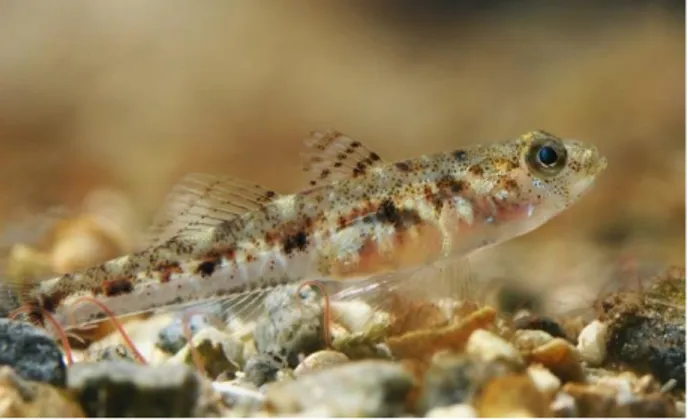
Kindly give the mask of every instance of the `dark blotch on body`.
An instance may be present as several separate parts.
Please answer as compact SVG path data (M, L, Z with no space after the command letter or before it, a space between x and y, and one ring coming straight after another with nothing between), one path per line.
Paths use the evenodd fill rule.
M217 259L214 259L201 262L196 269L196 274L200 274L203 277L207 277L212 275L220 261Z
M454 152L453 155L455 158L456 159L460 161L464 161L467 157L467 153L465 151L461 150L458 150Z
M412 168L407 162L399 162L395 164L395 165L397 169L403 172L411 172Z
M295 234L287 236L284 240L284 244L283 248L284 252L288 255L297 250L304 251L308 244L308 236L304 231L300 231Z
M439 190L444 192L449 191L455 194L465 191L468 187L467 181L459 180L450 176L446 176L437 181L437 186Z
M473 165L468 168L469 172L476 176L481 176L484 172L483 168L479 165Z
M176 273L178 274L183 272L179 264L180 263L171 263L171 264L159 267L158 269L161 273L161 283L165 283L169 282L172 274Z
M103 282L102 290L105 296L110 297L116 296L132 292L134 288L133 281L129 278L120 278L111 281L107 281Z
M418 224L421 220L419 214L415 211L411 209L398 209L391 199L387 199L381 203L376 213L377 220L383 223L388 223L393 225L398 229L402 229L410 225Z

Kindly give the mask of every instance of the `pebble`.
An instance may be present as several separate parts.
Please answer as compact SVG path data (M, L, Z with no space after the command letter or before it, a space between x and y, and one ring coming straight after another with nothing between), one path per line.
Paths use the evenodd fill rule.
M583 328L579 336L577 348L580 354L582 360L592 367L599 366L604 362L606 357L607 345L607 325L599 320L595 320Z
M314 290L307 288L299 289L299 285L291 285L275 289L264 299L265 316L261 316L256 323L253 334L258 353L277 355L287 361L289 367L294 367L298 364L300 355L307 355L325 347L323 328L324 314L320 299Z
M132 361L137 361L132 351L126 345L122 344L116 344L114 345L110 345L96 350L89 348L90 352L90 358L96 361L123 360Z
M581 417L676 417L676 406L667 395L656 393L644 396L636 395L630 392L630 386L622 385L618 380L616 384L600 384L588 385L573 383L565 384L562 390L573 398L576 404L576 414Z
M208 317L219 317L222 313L222 306L218 303L210 303L212 304L196 305L185 310L178 312L168 325L164 327L159 331L156 346L162 350L170 354L176 354L187 343L183 323L186 319L192 336L205 327L212 325Z
M512 342L516 348L523 353L527 354L536 348L545 344L555 339L547 332L539 330L534 330L522 329L520 330L516 330L512 338Z
M331 303L332 318L339 324L343 325L349 332L363 332L370 323L378 322L376 318L385 315L379 315L365 302L361 300L353 300L351 301L335 301Z
M294 371L295 376L298 377L302 375L314 372L348 362L349 358L344 354L336 351L328 350L321 350L308 356L298 365Z
M67 387L76 396L87 416L94 417L201 417L220 414L220 410L210 398L204 397L212 390L194 370L184 365L143 365L122 361L76 364L69 369Z
M467 342L466 347L466 352L479 360L486 362L501 360L515 364L519 366L523 365L523 360L520 353L508 342L497 335L484 329L477 329L472 333Z
M275 356L267 354L256 354L247 359L243 372L243 380L251 384L256 387L260 387L267 383L276 381L278 372L285 367L286 362Z
M512 374L496 378L489 382L479 395L476 402L476 407L480 417L550 417L549 404L549 398L538 390L528 375L516 375Z
M569 418L574 417L578 417L576 403L575 399L569 394L565 392L558 392L550 405L550 409L552 410L553 416L558 417L565 417Z
M171 354L175 354L181 350L187 342L184 332L183 319L180 317L176 317L171 323L159 331L156 346L167 353ZM195 314L188 317L189 327L192 336L196 334L201 329L209 325L204 314Z
M431 363L424 376L422 390L419 403L419 410L424 413L438 407L444 407L457 404L470 403L484 385L493 379L516 371L513 364L497 361L489 363L482 362L464 354L442 353L432 358Z
M599 299L597 304L598 318L608 322L607 359L613 363L620 363L638 372L650 372L663 384L672 379L677 382L678 389L685 390L686 378L686 361L685 276L685 268L671 267L665 272L647 282L648 287L641 291L634 290L618 291Z
M186 344L174 357L169 360L170 363L177 363L182 362L191 365L195 365L196 361L191 350L191 345L197 351L204 371L212 378L216 378L221 374L226 373L233 374L244 366L244 344L227 333L210 326L208 326L198 332L192 339L191 344Z
M451 406L434 408L430 412L426 413L425 417L438 418L476 418L477 414L476 410L469 404L456 404Z
M258 410L262 409L265 401L265 396L261 393L243 386L239 386L233 383L225 382L213 382L212 386L215 391L220 394L224 401L232 410L236 414L244 414L249 416Z
M556 338L551 341L533 350L530 356L532 362L539 363L547 368L564 382L571 381L581 382L585 380L585 375L580 361L580 357L576 348L565 340L560 338Z
M127 334L135 345L137 350L148 363L157 364L169 359L169 355L158 348L155 344L155 338L160 329L169 324L172 317L169 313L161 313L145 318L133 318L129 320L123 320L123 326ZM96 354L103 348L110 346L127 345L121 334L116 330L114 330L106 336L92 343L89 349L89 353Z
M394 362L369 360L348 363L302 376L294 381L287 381L271 384L266 391L266 407L271 414L282 415L292 414L315 415L326 417L385 417L400 416L405 413L406 400L414 384L414 378L402 365Z
M63 355L54 338L44 330L25 322L19 322L6 319L0 319L0 364L12 367L17 374L25 379L40 382L45 382L57 386L64 386L66 379L66 368L64 362Z
M535 314L528 314L524 316L515 317L514 322L514 327L518 330L533 330L545 332L549 335L556 338L567 338L566 332L565 332L563 327L558 324L555 320Z
M562 384L561 380L547 369L541 366L535 365L530 365L526 371L538 390L546 395L551 396L555 395L561 386Z
M22 378L11 368L3 365L0 369L0 418L26 417L30 418L61 417L74 417L81 418L86 417L80 406L76 402L69 399L67 394L52 386L43 383L26 381Z

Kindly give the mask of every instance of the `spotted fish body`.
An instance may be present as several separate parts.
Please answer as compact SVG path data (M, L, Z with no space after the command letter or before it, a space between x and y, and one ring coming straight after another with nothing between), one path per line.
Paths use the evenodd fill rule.
M101 320L106 315L95 305L73 303L78 296L94 296L119 316L172 306L224 299L250 309L264 293L278 286L308 280L351 281L421 267L439 260L462 257L483 248L532 231L574 203L584 193L607 164L594 147L562 139L538 130L506 142L471 147L389 163L360 143L336 132L311 134L304 155L305 169L315 176L308 189L284 196L236 178L191 175L173 192L152 231L155 237L147 248L81 272L46 280L22 294L26 301L56 315L63 323L82 325Z

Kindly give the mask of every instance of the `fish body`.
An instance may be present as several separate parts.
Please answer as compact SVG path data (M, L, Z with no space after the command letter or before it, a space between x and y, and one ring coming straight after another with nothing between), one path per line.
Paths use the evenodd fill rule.
M309 280L344 282L365 279L392 272L417 268L441 260L464 257L478 250L532 231L573 204L587 191L607 163L594 147L558 138L543 131L534 131L505 142L463 148L389 163L357 141L336 132L311 134L304 155L305 169L314 176L308 188L294 194L281 195L239 179L206 175L193 175L170 197L154 232L159 235L145 249L80 272L49 279L22 293L23 300L55 315L65 324L82 325L102 320L106 315L95 305L72 304L79 296L92 296L103 302L115 315L125 315L172 306L227 299L250 310L260 296L277 286Z

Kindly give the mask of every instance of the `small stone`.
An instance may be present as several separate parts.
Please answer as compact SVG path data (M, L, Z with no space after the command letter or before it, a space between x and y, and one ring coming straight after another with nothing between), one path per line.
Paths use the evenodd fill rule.
M26 381L19 376L10 367L4 366L0 368L0 418L24 417L33 418L56 417L75 417L82 418L86 416L78 404L68 398L68 394L64 393L53 387L43 383Z
M614 384L610 383L604 384L587 385L572 383L567 384L563 387L563 391L573 397L576 403L576 412L581 417L676 417L676 408L671 398L664 394L656 393L643 396L632 394L630 384L623 385L618 381Z
M0 319L0 365L6 365L12 367L16 373L25 379L40 382L45 382L57 386L64 386L66 379L66 370L62 352L56 343L54 338L45 331L28 323L12 321L7 319Z
M560 338L556 338L546 344L538 347L531 353L530 358L532 362L539 363L547 368L564 382L571 381L584 381L585 375L580 361L580 357L576 348L566 341Z
M564 328L555 321L549 318L534 314L526 314L528 315L518 317L514 319L514 327L518 330L533 330L545 332L549 335L556 338L567 338Z
M298 377L302 375L328 368L337 365L348 362L349 358L342 353L330 350L321 350L308 356L298 365L294 371L294 374Z
M439 407L433 409L425 415L425 417L440 418L476 418L477 414L476 410L469 404L456 404L451 406L443 407Z
M232 410L234 414L250 416L258 410L262 409L265 401L265 396L261 393L255 390L242 386L227 382L212 382L213 389L221 395L224 401Z
M212 325L209 319L211 317L218 317L222 312L222 306L219 304L203 304L205 305L194 306L186 310L178 312L170 323L159 331L156 346L162 350L170 354L176 354L187 342L184 329L183 321L188 322L188 326L192 336L205 327Z
M157 364L165 360L169 359L169 355L155 346L155 338L159 330L170 322L172 316L168 313L162 313L149 316L145 316L135 315L130 318L128 317L122 320L122 325L131 342L135 345L136 350L143 358L148 363ZM100 338L89 335L92 342L86 352L87 360L92 361L94 360L93 356L97 355L101 350L109 346L125 345L131 352L132 350L127 342L119 331L113 327L111 322L102 322L98 326L109 325L108 330L97 327L93 330L100 329L97 334Z
M546 395L551 396L555 395L561 386L561 380L544 367L536 365L532 365L527 368L527 373L539 391Z
M434 408L466 403L470 403L484 385L493 379L516 371L513 364L506 364L501 361L497 361L490 363L481 362L464 354L460 355L444 353L434 356L424 376L424 385L420 396L419 409L421 413L426 413Z
M367 303L361 300L353 300L351 301L336 301L331 303L332 318L337 320L337 323L344 326L349 332L363 332L369 324L376 318L376 312Z
M607 333L607 324L596 320L586 326L581 332L578 338L578 343L577 348L580 354L582 360L591 366L597 366L601 365L606 357Z
M466 352L479 360L486 362L501 360L515 364L519 366L523 364L523 359L517 350L508 342L495 334L483 329L478 329L472 333L466 345Z
M388 338L386 342L392 354L398 359L406 359L429 360L435 354L442 350L455 350L460 351L464 350L467 342L472 333L478 329L488 329L494 325L497 314L492 307L483 307L466 316L455 320L447 326L436 328L408 332L402 335Z
M242 342L235 339L230 335L213 327L209 326L198 332L192 339L192 343L184 346L181 351L170 360L170 364L180 361L190 365L195 365L196 361L191 350L190 346L193 346L200 358L200 362L204 370L212 379L223 373L228 373L232 374L241 368L244 364L244 346Z
M299 284L275 289L264 299L265 315L259 318L253 331L256 347L259 353L276 355L286 360L291 368L298 364L300 355L306 355L325 347L324 336L324 314L320 299L313 290L306 288L300 291Z
M549 342L555 338L545 331L521 329L514 332L512 339L512 342L519 351L525 354L529 354L532 350Z
M160 366L142 365L121 361L94 363L80 363L70 367L68 375L68 389L76 395L87 415L93 417L202 417L220 413L218 409L205 397L211 389L192 369L184 365L168 365Z
M267 401L266 406L269 412L274 415L300 414L317 415L328 417L388 417L404 415L407 397L414 384L414 377L398 363L383 361L361 361L344 364L303 376L294 381L289 381L272 384L266 390Z
M118 344L114 345L110 345L98 350L92 350L93 355L91 357L96 361L126 360L127 361L136 361L135 357L132 351L126 346L122 344Z
M187 342L187 340L184 334L183 320L180 318L175 318L169 325L160 330L156 344L157 347L170 354L177 354ZM189 327L192 337L201 329L208 325L205 318L202 314L195 314L189 317Z
M256 387L260 387L267 383L269 383L277 380L277 375L280 370L285 367L286 362L272 355L266 354L257 354L247 359L243 372L244 373L243 380L251 384Z
M574 398L569 394L565 392L558 392L550 405L550 408L554 417L579 417L577 413L576 402Z
M679 390L685 390L686 359L685 346L686 331L685 308L685 269L675 267L648 281L649 285L642 290L620 291L614 292L598 300L596 304L599 319L608 323L607 340L607 360L611 363L621 363L637 372L651 372L660 382L665 383L672 379L676 380Z
M548 398L537 389L528 375L509 375L497 378L489 382L477 399L476 406L478 413L482 417L551 417Z

